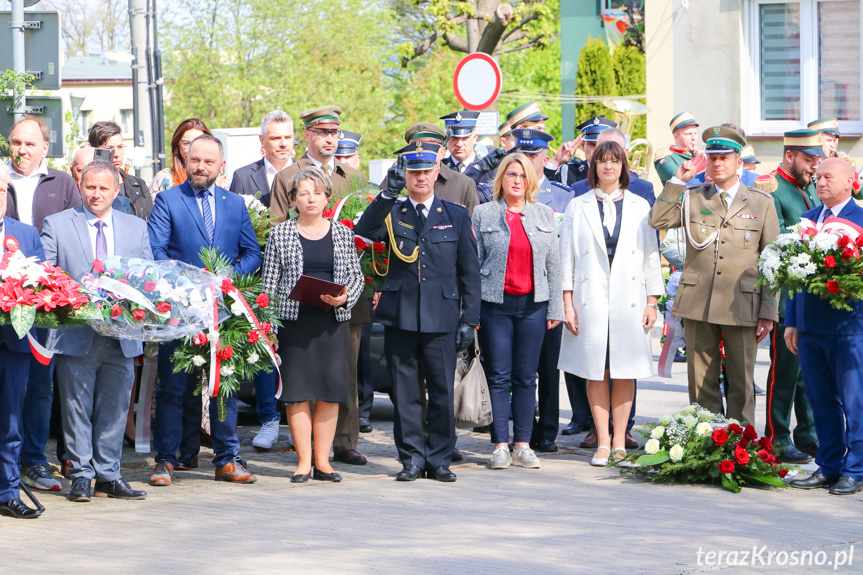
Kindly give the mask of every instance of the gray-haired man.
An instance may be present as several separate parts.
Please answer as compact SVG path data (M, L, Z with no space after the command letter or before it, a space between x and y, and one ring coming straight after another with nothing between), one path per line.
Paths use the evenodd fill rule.
M229 191L243 195L253 195L259 191L262 193L262 202L269 207L271 190L274 179L279 172L293 163L294 137L294 130L291 116L280 110L275 110L265 115L261 122L261 133L259 137L264 155L260 160L238 169L234 172Z

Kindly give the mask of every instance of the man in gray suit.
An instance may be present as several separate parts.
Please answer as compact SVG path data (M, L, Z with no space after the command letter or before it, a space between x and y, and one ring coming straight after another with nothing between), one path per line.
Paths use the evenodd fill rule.
M64 437L71 461L70 477L74 480L67 499L86 503L91 497L91 482L94 478L96 495L127 499L144 499L146 492L132 489L120 473L123 435L134 376L133 358L143 353L141 341L120 341L97 334L92 328L51 330L46 346L57 353L57 377L61 401ZM96 160L84 168L81 179L82 205L45 218L41 236L47 261L61 267L76 279L92 270L94 259L103 260L110 256L153 259L146 224L142 219L113 210L111 206L119 191L119 172L111 163Z

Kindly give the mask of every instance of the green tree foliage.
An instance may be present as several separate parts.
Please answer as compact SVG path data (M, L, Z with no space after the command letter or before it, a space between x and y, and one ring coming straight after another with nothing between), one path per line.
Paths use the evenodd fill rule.
M579 54L578 69L576 76L576 95L589 96L604 96L617 95L617 85L615 77L614 62L611 54L605 42L598 38L589 38ZM593 103L581 103L576 105L576 126L595 115L611 116L611 111L599 102Z
M615 49L613 54L614 72L617 89L616 94L625 95L644 94L646 90L646 69L645 56L637 49L620 46ZM632 135L633 139L646 137L646 122L644 116L640 116L636 122ZM645 103L644 99L640 99L640 103Z

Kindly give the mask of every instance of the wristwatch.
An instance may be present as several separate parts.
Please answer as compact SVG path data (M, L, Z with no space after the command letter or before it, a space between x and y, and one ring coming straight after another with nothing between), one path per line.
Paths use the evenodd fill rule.
M658 309L658 308L657 304L649 303L646 305L649 307L655 308L653 309Z

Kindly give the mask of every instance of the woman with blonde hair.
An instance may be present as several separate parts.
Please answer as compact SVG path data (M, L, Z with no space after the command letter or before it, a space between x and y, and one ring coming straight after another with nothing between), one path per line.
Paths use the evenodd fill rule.
M553 208L537 203L538 180L534 166L523 153L514 153L505 157L499 166L493 185L494 201L479 205L473 211L472 222L477 241L481 275L481 310L479 335L493 412L491 436L494 448L490 464L491 469L503 469L513 464L529 468L540 468L540 461L529 445L533 426L536 392L536 376L545 330L555 328L563 318L556 225ZM510 414L513 421L514 454L511 461L508 443Z

